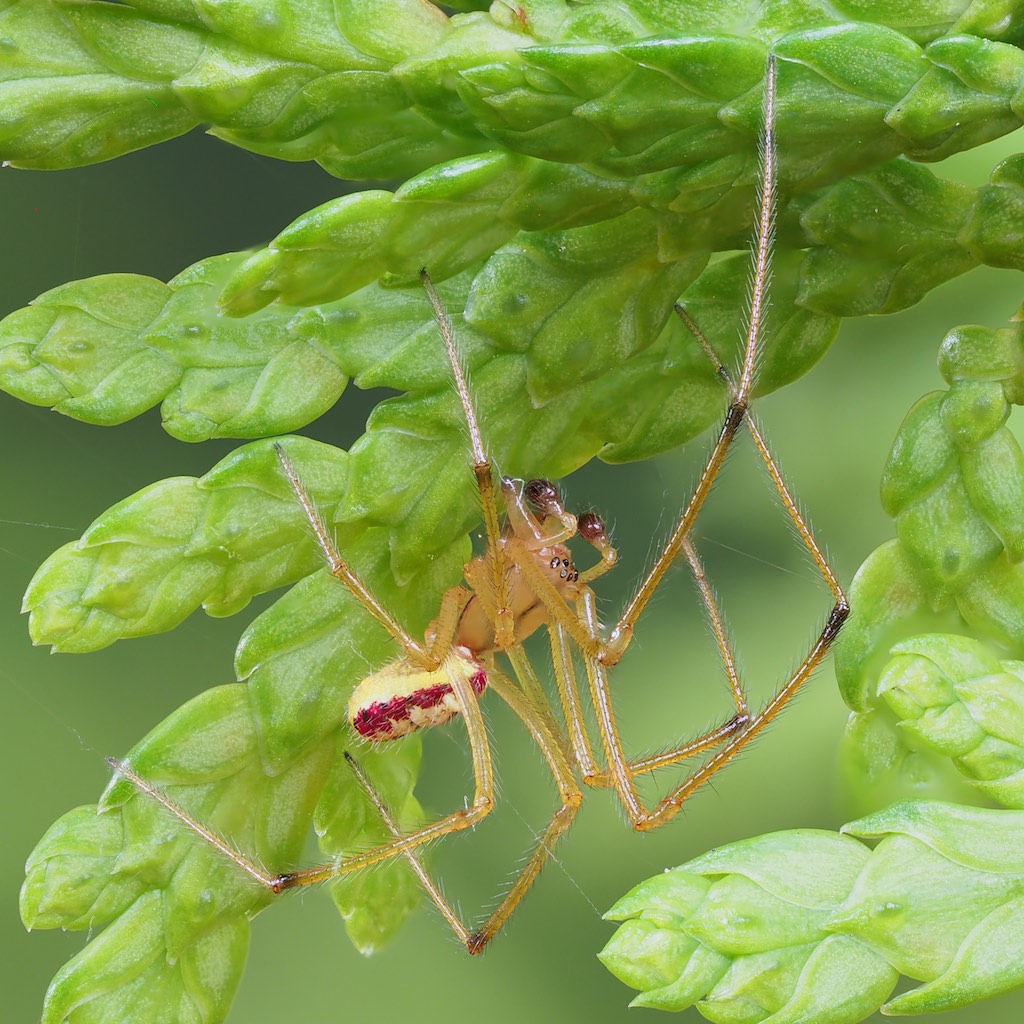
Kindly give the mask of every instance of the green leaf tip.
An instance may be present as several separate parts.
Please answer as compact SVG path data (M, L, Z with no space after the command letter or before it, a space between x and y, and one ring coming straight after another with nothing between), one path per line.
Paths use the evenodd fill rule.
M32 853L26 865L26 879L21 891L20 908L22 920L27 928L63 927L68 930L86 930L100 927L127 909L144 890L144 880L130 876L118 877L114 871L114 862L120 852L123 836L119 813L100 814L95 806L89 805L69 811L54 823Z
M324 344L330 310L309 312L277 307L239 322L219 315L216 299L232 267L245 260L245 253L211 258L185 270L166 285L149 278L129 274L106 275L69 283L42 294L31 305L0 320L0 387L23 400L92 423L115 426L160 403L165 430L182 440L197 441L219 436L254 437L284 433L308 423L332 406L348 382Z
M976 789L1007 807L1024 807L1024 668L1020 661L998 660L984 644L963 637L941 634L913 637L893 647L894 656L883 671L879 681L879 693L893 711L905 733L916 742L952 759L954 765Z
M57 974L47 992L42 1019L45 1024L61 1024L70 1019L97 1021L117 1019L145 1020L157 1024L217 1024L224 1020L240 979L248 948L248 924L244 920L225 922L203 934L173 957L169 956L162 938L163 912L161 894L153 892L143 896Z
M777 833L720 848L694 861L641 884L608 914L615 920L628 918L600 955L606 966L624 982L642 991L632 1004L676 1011L694 1006L711 1021L775 1022L856 1021L879 1007L894 986L898 973L855 939L829 933L825 923L853 884L868 857L868 849L845 837L821 831L800 830L789 833Z
M677 1010L695 1006L708 1020L808 1024L834 1021L852 1024L874 1013L917 1013L964 1006L1023 984L1019 954L1024 937L1024 877L1019 851L1020 813L911 801L844 827L845 832L882 839L874 850L840 834L807 830L777 833L731 844L640 884L606 916L624 921L599 957L614 975L641 992L632 1004ZM922 983L886 1002L901 973Z
M117 504L92 524L81 539L58 549L40 568L27 588L23 608L29 612L32 640L65 651L95 650L126 636L144 635L173 628L201 604L212 615L232 615L256 595L302 577L320 566L319 555L269 442L255 442L230 454L202 478L174 478L156 483ZM300 437L282 441L316 500L329 508L338 502L344 482L344 454L330 446Z
M939 367L948 389L923 396L907 414L894 442L882 479L882 506L896 521L896 539L872 553L851 586L852 616L836 650L836 668L844 698L853 710L847 741L854 787L865 793L902 779L903 795L922 792L922 778L940 779L944 757L977 792L1010 807L1021 807L1021 699L1017 657L1024 656L1024 621L1021 616L1024 488L1024 455L1007 421L1013 407L1022 400L1021 372L1024 337L1018 322L999 330L973 325L952 329L940 345Z

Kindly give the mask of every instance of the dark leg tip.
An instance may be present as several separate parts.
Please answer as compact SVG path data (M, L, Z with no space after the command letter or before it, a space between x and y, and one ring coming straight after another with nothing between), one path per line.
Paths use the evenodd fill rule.
M844 623L849 616L850 610L848 603L842 600L835 605L822 632L822 640L826 645L830 645L835 639Z
M728 731L730 734L744 731L745 727L750 723L751 717L749 713L737 713L730 721L727 726Z

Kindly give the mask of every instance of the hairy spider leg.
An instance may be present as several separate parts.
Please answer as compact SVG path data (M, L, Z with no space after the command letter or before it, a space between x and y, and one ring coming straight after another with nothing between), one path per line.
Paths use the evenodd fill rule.
M290 872L278 873L271 872L251 857L247 857L177 804L158 788L135 772L130 765L113 758L108 758L108 766L162 806L182 823L233 862L244 872L270 892L277 893L330 880L385 860L444 835L473 826L491 811L494 800L493 774L483 718L463 659L450 654L441 665L463 712L470 744L475 784L474 800L471 804L405 835L400 835L377 847L339 860Z
M275 443L275 451L293 492L309 523L332 576L339 580L376 620L403 648L410 659L430 672L439 668L445 655L454 642L460 614L472 595L469 591L460 586L451 587L443 594L441 609L434 623L435 633L429 645L419 642L401 625L365 584L341 556L320 514L281 444Z
M604 644L582 651L608 767L608 780L617 792L633 827L641 831L656 827L676 815L686 798L731 760L733 756L763 730L806 681L824 657L850 611L844 592L793 499L759 429L747 417L769 278L776 167L774 128L776 70L774 56L769 57L765 86L763 164L756 228L753 287L739 384L733 385L721 362L701 334L700 338L731 393L731 401L723 424L693 493L666 545ZM795 671L760 712L750 717L721 619L698 558L689 541L690 531L739 427L745 420L787 513L836 600L824 627ZM737 707L737 716L721 730L725 742L702 764L649 811L644 808L632 779L636 774L682 759L682 749L630 764L624 755L612 705L606 667L616 663L630 643L635 622L681 549L690 562L710 618ZM593 592L582 591L578 609L590 635L599 629Z
M753 383L756 358L763 316L773 234L776 151L774 134L776 71L774 55L769 54L764 91L763 166L755 228L754 277L739 385L732 389L731 401L721 428L699 477L692 496L685 506L675 527L638 589L605 639L595 619L580 611L575 612L565 601L558 600L554 590L533 567L516 563L548 607L552 615L569 633L585 657L596 658L604 665L611 666L619 661L631 642L636 622L668 570L682 551L684 544L722 466L729 448L746 415ZM830 586L835 576L829 572Z
M516 542L506 544L505 551L549 613L555 675L570 734L571 750L587 784L614 786L635 829L651 829L674 816L687 796L712 776L767 725L807 679L825 655L850 610L844 593L795 502L756 425L750 424L752 436L786 510L836 600L824 628L795 671L762 711L751 717L717 605L689 535L739 429L747 417L762 326L770 268L776 175L775 124L776 65L774 55L768 57L764 101L763 166L755 232L754 277L739 383L734 386L712 349L703 342L732 395L725 419L692 494L667 542L606 640L598 621L595 596L582 578L574 610ZM619 661L632 640L635 624L673 562L682 552L688 559L712 625L737 713L727 722L699 738L665 753L630 763L624 755L611 702L606 669ZM720 745L718 751L648 812L641 802L632 778ZM565 649L569 637L584 659L608 770L598 771L588 744L572 679L571 651Z
M629 763L630 773L636 775L694 756L716 746L741 728L749 716L749 708L726 636L725 627L710 585L696 552L687 539L683 546L708 613L725 670L736 713L728 722L667 753ZM572 654L572 640L566 628L552 618L548 625L554 674L564 719L569 731L569 743L577 768L588 785L609 785L607 772L598 768L590 744L576 685ZM602 560L579 575L579 582L582 586L616 565L617 553L608 540L602 520L594 513L583 513L578 518L578 534L596 548ZM557 514L565 512L555 491L547 497L546 513ZM537 588L543 587L543 580L537 580ZM518 678L523 679L523 673L517 671Z
M798 508L760 432L747 415L766 304L773 233L777 162L775 131L776 62L773 54L768 57L764 96L763 165L755 229L754 272L740 380L735 386L717 355L698 330L698 338L731 393L731 401L723 424L690 500L684 508L676 527L638 590L609 634L608 644L589 652L605 665L614 665L630 643L635 623L669 567L678 555L724 461L727 452L741 424L746 423L787 513L835 599L832 616L842 619L849 613L845 594ZM823 637L833 631L828 624L822 632Z
M575 779L568 755L558 729L552 729L523 691L527 687L521 679L520 688L494 669L488 678L494 689L527 728L543 755L557 785L561 801L510 888L484 922L474 930L467 927L426 870L415 849L405 850L404 855L431 900L470 954L479 954L507 921L536 879L555 844L568 830L582 802L582 792ZM395 838L402 835L388 809L354 758L346 752L346 757L385 825Z
M420 277L431 305L453 374L456 389L468 429L474 472L482 505L487 543L486 557L490 570L490 584L493 589L495 613L495 644L500 649L506 649L514 643L514 617L511 610L507 566L499 539L501 530L491 463L485 450L450 320L426 270L422 268Z

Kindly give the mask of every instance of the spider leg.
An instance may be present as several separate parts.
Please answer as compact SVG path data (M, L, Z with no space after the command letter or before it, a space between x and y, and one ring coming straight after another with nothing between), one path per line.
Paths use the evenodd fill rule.
M741 424L745 422L787 513L835 598L832 616L843 618L849 613L847 599L834 573L816 542L759 430L747 413L753 383L756 358L765 308L773 230L776 163L774 124L776 70L774 57L769 56L765 85L763 170L757 217L753 284L742 366L738 383L734 383L715 351L693 320L677 305L677 312L697 339L731 392L731 402L721 429L692 495L668 541L635 595L610 633L607 645L600 655L604 664L613 665L619 660L631 641L636 622L664 575L679 553L722 465L729 447ZM820 636L825 636L829 629L827 625Z
M710 757L649 811L643 807L632 778L639 772L625 760L618 734L607 677L607 667L596 658L585 657L598 724L609 765L608 780L617 791L633 827L641 831L652 829L673 818L688 797L722 768L747 744L757 736L792 698L825 656L845 618L845 614L833 611L820 635L795 671L764 708L735 731ZM679 751L646 760L643 770L650 770L683 758ZM591 597L585 597L587 616L596 616L596 608Z
M630 778L688 759L715 747L747 728L750 718L749 706L728 639L723 619L713 592L698 555L688 537L681 545L689 563L706 609L723 665L736 713L727 722L692 740L671 750L625 763ZM600 772L585 780L592 786L615 786L610 772Z
M537 716L537 709L525 694L497 671L488 676L493 688L525 725L545 757L559 790L562 804L555 812L509 891L504 896L498 906L476 931L471 931L460 918L428 873L415 850L407 849L402 852L433 903L471 955L479 954L506 922L535 880L555 844L568 829L582 800L582 794L573 777L569 761L556 732ZM401 835L390 813L355 760L346 753L346 757L389 831L399 840Z
M445 898L440 889L426 870L417 851L413 849L407 849L401 854L407 861L426 892L463 945L468 949L472 940L472 932L464 925L459 916ZM343 755L363 789L373 804L381 820L395 838L400 838L402 834L388 809L357 761L346 751Z
M503 652L510 662L519 685L533 709L545 719L546 726L553 734L561 736L562 731L540 682L522 646L518 645L508 651Z
M841 608L839 614L834 610L814 649L807 655L794 675L759 715L752 718L725 630L723 619L697 553L690 542L686 539L683 548L695 577L711 623L736 708L736 714L728 721L705 734L674 749L625 763L626 774L631 778L690 758L725 744L726 755L720 759L717 754L681 785L684 790L680 802L729 760L733 754L762 730L808 676L824 655L845 614ZM589 785L618 788L623 776L610 770L584 778ZM591 665L594 673L591 679L592 685L605 686L604 672ZM613 748L618 743L613 715L606 724ZM583 614L593 614L593 598L589 597L584 605ZM788 696L784 696L788 687L793 687ZM821 650L816 649L825 639ZM614 753L608 763L616 759ZM604 699L610 704L610 696Z
M573 612L525 552L528 547L517 539L507 543L510 558L543 602L551 617L548 627L554 672L573 759L587 785L611 785L608 773L598 769L589 741L576 688L570 637L585 651L600 651L600 639L595 627L589 627L579 612ZM724 624L696 552L687 539L683 546L705 603L726 671L737 712L730 721L681 747L628 764L631 775L641 774L695 755L719 744L743 726L749 717L748 706L726 636ZM617 553L608 540L602 519L593 513L584 513L578 517L578 534L598 550L602 560L578 577L581 585L607 571L616 564ZM540 688L527 661L521 671L517 665L517 673L524 688L539 707L547 707L546 698L534 696ZM545 514L563 518L568 515L554 489L545 495Z
M739 382L732 390L732 398L723 423L692 494L662 550L605 640L601 634L597 619L576 614L560 596L538 567L519 557L510 544L507 552L538 597L548 609L553 619L569 633L585 658L596 658L609 667L619 661L631 642L636 622L681 551L723 465L730 446L745 418L753 385L756 358L765 308L765 297L771 253L776 165L774 135L775 61L769 56L765 86L763 171L758 210L754 259L755 270L741 372Z
M837 608L846 604L846 596L834 572L816 541L787 484L776 461L772 455L765 439L754 419L748 415L746 419L746 425L759 454L767 469L773 484L801 540L807 548L815 564L835 598ZM682 306L677 304L674 310L710 359L718 374L735 396L735 389L729 372L699 326Z
M570 748L577 767L585 784L592 787L610 788L614 785L608 772L598 767L587 732L577 688L573 663L571 638L561 626L551 625L549 630L555 679L568 729ZM634 777L690 758L718 746L745 724L746 719L736 715L726 723L699 737L669 751L647 756L627 763L629 774Z
M726 674L731 695L736 708L736 715L733 721L745 722L750 715L746 694L741 683L733 654L727 636L724 622L698 554L688 538L683 541L683 550L689 563L708 615Z
M774 135L775 105L775 60L769 55L765 84L763 150L763 167L756 225L754 256L754 276L741 372L722 426L691 496L664 547L609 635L607 643L598 655L607 666L618 662L631 642L636 622L670 567L678 556L722 466L729 448L746 415L754 379L755 364L766 301L766 292L773 232L776 155Z
M673 749L627 762L626 766L629 776L633 777L689 759L716 747L747 727L750 718L748 705L725 630L724 622L698 556L688 539L683 546L696 580L709 617L726 674L730 690L736 709L736 714L726 722L702 735ZM604 770L584 779L589 785L611 787L615 784L610 773Z
M508 564L500 540L501 534L499 514L491 463L487 456L450 321L426 270L421 270L421 279L438 325L469 434L473 468L483 512L487 541L485 557L488 564L488 584L494 596L493 609L496 646L505 650L513 645L515 622L509 599ZM428 645L418 641L386 608L342 557L302 481L280 443L274 445L278 458L327 562L330 571L404 649L409 658L429 670L435 670L454 641L462 610L473 595L463 587L452 587L443 595L441 609L433 624L433 634ZM568 517L571 522L567 533L575 532L575 517Z
M759 734L810 676L826 654L849 611L847 599L796 504L759 430L747 417L769 273L775 175L774 117L775 63L770 56L765 87L763 174L757 220L754 279L742 367L738 384L734 384L713 349L698 329L695 335L731 392L731 401L724 422L692 495L665 547L610 634L606 647L596 655L584 649L583 653L601 737L608 765L607 780L616 790L634 827L641 831L658 826L675 815L687 797L725 765L743 747ZM760 712L751 718L716 601L688 535L744 419L789 516L836 600L824 628L793 674ZM678 553L686 553L712 625L737 710L735 718L688 746L632 764L626 760L618 733L607 678L607 667L616 663L631 642L636 621ZM709 749L716 741L723 741L714 754L648 812L642 805L633 781L634 775L680 759L697 749ZM587 633L599 628L593 593L583 587L578 606Z
M420 276L432 308L451 368L456 391L463 411L469 435L473 468L483 512L487 543L485 557L489 564L490 585L493 589L495 622L495 645L504 651L514 644L515 623L510 601L507 565L500 539L501 529L492 466L484 448L481 434L451 323L426 269L421 269Z
M593 784L591 780L599 776L600 772L594 757L584 719L576 683L571 639L569 634L561 624L553 621L548 627L555 681L568 731L571 751L582 778L589 785Z
M249 876L273 893L306 886L329 880L403 853L431 840L475 825L491 811L494 801L493 771L482 712L465 669L457 659L446 659L447 675L465 721L471 750L475 787L474 800L468 807L457 810L408 834L400 835L377 847L340 860L291 872L275 874L240 853L224 839L203 825L150 782L140 776L128 765L113 759L107 760L110 767L156 801L188 828L232 861Z
M627 762L626 766L630 776L634 778L661 768L668 767L717 747L736 733L745 725L746 721L735 716L727 722L679 747ZM585 780L589 786L613 789L615 784L609 771L600 771Z
M518 689L498 673L491 678L496 691L525 725L544 756L557 786L562 803L555 811L549 823L517 878L496 909L474 935L470 953L477 953L495 936L534 882L557 841L566 833L574 818L582 800L582 794L573 776L567 754L560 741L557 733L547 728L544 720L539 718L533 705Z
M570 607L515 539L506 540L506 550L517 569L525 577L550 614L549 630L555 678L568 731L573 757L587 785L606 786L613 785L610 774L598 768L588 738L576 687L572 661L572 644L577 647L585 659L600 659L602 644L596 610L591 615L583 609L596 601L589 587L580 586L576 610ZM670 751L632 762L623 762L629 775L642 774L693 756L717 745L740 730L749 720L749 708L727 639L722 618L698 557L687 539L681 546L690 561L710 619L726 672L736 713L729 721L700 737Z
M331 572L405 649L407 657L431 671L447 664L446 671L465 721L472 754L475 789L473 804L405 836L396 835L390 842L337 862L275 876L240 854L126 766L113 761L114 768L152 796L188 827L220 850L249 875L274 892L314 884L403 853L442 835L473 826L492 809L494 798L493 773L485 726L475 694L457 663L444 657L454 644L463 610L473 595L463 587L451 587L442 597L441 609L429 628L426 643L420 643L396 620L342 558L298 474L280 445L275 445L278 457L327 561ZM508 567L501 540L494 481L449 320L425 269L420 273L442 337L469 432L474 472L483 508L488 541L486 558L490 571L490 592L494 599L491 609L497 647L513 647L515 622L508 595ZM571 517L570 532L575 532L575 517Z
M329 570L404 649L409 658L430 671L439 667L447 650L452 646L461 612L471 595L465 588L456 586L443 593L440 612L434 622L434 634L429 645L417 641L377 598L341 556L321 516L294 466L280 444L275 444L275 449L283 470L323 552Z
M741 373L735 386L703 334L696 334L731 393L729 409L691 497L663 549L605 641L601 634L594 595L581 579L575 611L513 542L507 548L509 556L549 612L556 680L570 734L573 755L587 784L614 786L633 825L639 829L652 828L673 816L687 796L715 773L764 728L806 680L824 656L849 611L844 593L813 537L757 427L750 422L752 436L787 512L836 600L825 627L796 670L763 710L752 717L718 607L698 555L689 539L692 527L722 466L733 439L747 416L764 311L770 258L775 180L774 118L775 64L770 58L765 89L764 167L757 221L754 279ZM619 661L631 641L636 622L673 562L682 553L687 558L703 600L722 659L736 713L729 721L675 750L630 762L624 755L611 702L606 669ZM716 752L649 812L642 805L632 778L717 747ZM573 676L568 637L577 645L585 662L608 771L598 772L585 733ZM581 519L580 532L585 536L590 525ZM597 538L600 524L591 527Z

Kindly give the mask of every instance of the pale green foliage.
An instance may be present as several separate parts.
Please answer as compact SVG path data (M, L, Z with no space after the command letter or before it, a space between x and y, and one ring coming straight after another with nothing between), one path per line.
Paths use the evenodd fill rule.
M949 686L1001 670L999 659L1024 657L1021 509L1024 504L1024 454L1005 422L1013 405L1024 399L1020 376L1024 331L1018 324L998 330L972 326L954 329L942 342L938 365L950 388L924 396L909 412L897 436L882 481L883 504L896 520L897 538L875 551L861 567L851 589L853 612L837 652L836 667L844 697L854 712L847 731L860 786L875 789L874 803L899 793L907 780L948 795L932 741L921 743L916 726L896 727L897 719L885 703L894 704L900 719L915 718L899 697L904 684L888 674L880 700L879 679L895 642L922 632L963 631L1000 645L978 662L980 648L954 640L929 642L926 655L936 657L940 666L959 651ZM966 708L950 692L920 697L949 709L949 721ZM1014 704L1011 672L1005 697L1007 715ZM1011 771L996 774L991 764L977 778L990 781ZM1002 800L994 787L986 786L988 794ZM960 757L956 744L944 753ZM966 649L976 654L963 662Z
M807 830L781 832L731 844L645 882L624 897L605 916L624 923L600 955L605 964L626 983L642 990L633 1004L675 1010L694 1005L715 1024L853 1024L881 1008L888 1014L907 1014L952 1009L1024 984L1024 860L1020 855L1021 813L967 808L938 802L907 802L844 826L849 835L882 840L873 850L843 835ZM923 983L886 1002L901 973Z
M1007 807L1024 808L1024 662L997 659L986 645L967 638L948 634L928 634L903 641L892 647L893 658L880 675L878 691L900 721L901 733L927 748L954 759L954 764L979 791Z
M1003 3L593 2L537 0L450 16L419 0L137 0L125 4L0 0L0 158L23 168L62 168L104 160L204 125L224 140L280 159L315 160L338 177L408 180L331 202L300 217L260 251L207 258L166 283L127 274L88 279L54 288L0 322L0 387L21 399L94 423L117 424L159 404L167 431L184 440L264 437L304 427L337 400L348 382L404 392L380 405L348 454L292 438L287 447L354 568L410 628L422 630L470 551L467 534L478 518L459 407L417 273L426 264L451 311L491 454L506 473L560 477L597 455L610 462L643 458L693 438L721 415L727 396L708 361L671 312L680 297L727 361L737 346L747 270L745 257L708 260L745 243L758 164L762 79L769 46L779 62L778 127L781 154L775 287L757 388L769 392L803 375L835 339L839 317L901 309L944 281L982 263L1020 268L1024 183L1019 157L1004 162L978 190L941 180L914 161L939 159L1019 127L1024 86L1023 19ZM181 708L129 754L130 764L204 822L274 869L295 863L312 820L328 857L379 841L383 832L343 762L345 699L368 663L382 663L394 648L342 588L317 569L319 557L266 441L254 440L199 479L162 481L121 502L42 566L26 596L35 641L78 652L175 626L196 607L231 615L262 591L296 585L247 628L236 656L239 679ZM62 818L32 856L21 912L31 926L106 929L56 977L46 1020L223 1020L242 965L249 918L268 902L264 893L122 780L107 791L100 816L81 808ZM333 890L357 945L374 949L397 925L417 894L401 858ZM395 758L366 756L365 768L405 828L420 817L412 791L419 751L412 742ZM981 517L1009 549L1008 495L990 485ZM990 538L972 556L1000 555ZM862 619L859 635L884 648Z

